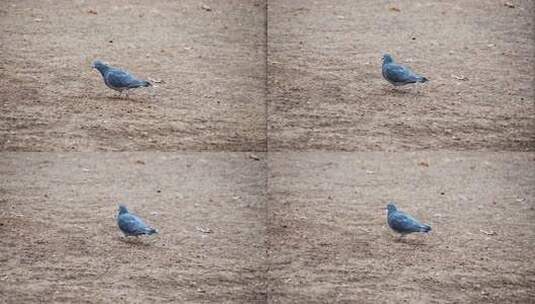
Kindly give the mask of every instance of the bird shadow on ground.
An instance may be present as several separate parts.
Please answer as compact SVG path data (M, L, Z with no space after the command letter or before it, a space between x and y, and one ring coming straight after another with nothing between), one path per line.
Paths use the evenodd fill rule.
M388 234L392 242L399 244L404 244L412 246L427 246L429 245L427 241L426 240L427 237L423 236L411 235L413 236L406 236L402 237L399 235Z
M125 102L142 103L146 102L146 100L138 99L131 96L127 97L123 96L119 96L115 95L116 96L99 96L94 98L94 99L104 101L116 101Z
M146 242L141 238L135 237L119 237L119 240L124 243L127 244L139 247L150 247L152 243Z
M411 94L415 94L418 92L413 92L412 90L396 88L391 88L393 87L387 88L386 87L382 90L387 94L397 95L399 96Z
M428 244L422 239L414 239L400 238L398 237L394 239L394 243L395 242L399 244L405 244L407 245L421 247L428 246Z

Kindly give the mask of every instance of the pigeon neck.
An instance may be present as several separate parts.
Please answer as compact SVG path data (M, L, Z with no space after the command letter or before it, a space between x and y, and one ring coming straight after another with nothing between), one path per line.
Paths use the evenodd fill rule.
M101 65L103 66L98 66L97 69L103 76L104 74L109 68L108 66Z
M128 213L128 211L126 207L121 206L119 209L119 215Z

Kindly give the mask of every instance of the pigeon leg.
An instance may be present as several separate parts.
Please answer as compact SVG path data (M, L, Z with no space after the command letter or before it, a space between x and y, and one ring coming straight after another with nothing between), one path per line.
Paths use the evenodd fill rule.
M397 86L393 86L392 89L392 93L397 94L405 94L406 92L403 87Z
M126 243L131 243L131 238L130 238L126 235L121 235L120 238L120 240Z
M402 89L404 88L396 87L398 86L392 88L392 93L395 95L399 95L407 93Z

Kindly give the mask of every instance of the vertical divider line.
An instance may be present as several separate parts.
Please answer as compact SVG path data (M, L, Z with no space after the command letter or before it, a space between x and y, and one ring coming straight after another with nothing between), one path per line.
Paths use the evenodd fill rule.
M269 0L265 0L264 7L264 70L265 74L264 83L265 120L265 155L264 159L265 183L265 188L264 192L265 198L265 234L264 238L266 254L265 263L265 273L264 277L265 283L265 304L270 303L271 294L270 283L270 269L271 265L270 254L270 169L269 146L269 97L270 99L269 88L269 22L268 20L269 16Z

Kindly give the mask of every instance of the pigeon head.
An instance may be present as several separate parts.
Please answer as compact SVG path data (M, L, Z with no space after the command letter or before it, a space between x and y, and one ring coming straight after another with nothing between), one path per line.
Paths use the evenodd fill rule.
M100 71L101 72L107 69L109 67L106 64L99 60L95 60L92 64L91 66L96 69Z
M383 62L384 64L393 63L394 61L393 57L389 54L384 54L383 58Z
M123 214L128 213L128 210L125 205L121 204L119 204L119 214Z
M389 202L387 205L388 214L389 213L396 211L397 211L397 209L394 203L395 202Z

